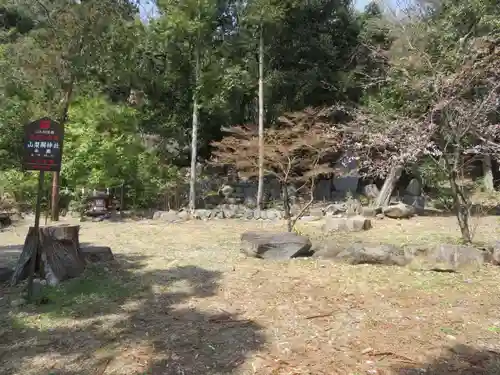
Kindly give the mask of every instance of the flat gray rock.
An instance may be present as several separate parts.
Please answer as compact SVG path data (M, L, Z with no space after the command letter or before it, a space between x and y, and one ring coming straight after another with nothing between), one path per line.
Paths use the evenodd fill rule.
M443 244L428 248L415 246L406 248L405 251L407 259L412 259L410 266L415 269L440 271L443 272L456 272L468 269L477 269L483 266L488 259L489 254L485 251L480 250L472 247L459 245L447 244Z
M283 260L287 260L292 258L311 255L311 251L312 243L307 237L301 236L291 232L274 233L266 232L246 232L241 235L241 251L248 256L265 259Z
M353 265L364 264L398 265L403 266L407 264L408 260L405 258L403 250L395 246L387 244L375 245L370 245L354 244L336 255L336 259Z

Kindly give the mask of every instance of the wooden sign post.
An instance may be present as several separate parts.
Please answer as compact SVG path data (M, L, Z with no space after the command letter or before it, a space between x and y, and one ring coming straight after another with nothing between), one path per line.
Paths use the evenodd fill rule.
M34 245L35 253L30 257L28 284L28 301L32 301L33 291L33 282L36 265L36 261L39 253L39 233L41 202L43 191L44 175L45 171L55 172L59 172L61 168L62 154L64 134L64 127L49 118L42 118L26 125L24 129L24 143L23 170L30 170L39 171L38 190L35 211L35 219L34 228L35 232Z

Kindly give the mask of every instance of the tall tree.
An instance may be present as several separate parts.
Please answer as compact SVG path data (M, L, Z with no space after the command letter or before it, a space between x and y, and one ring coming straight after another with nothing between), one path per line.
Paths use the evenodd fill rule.
M354 65L353 54L359 42L359 25L351 9L351 0L312 0L310 1L298 1L286 9L282 20L273 31L273 37L269 39L267 47L268 54L267 75L268 99L272 106L268 117L275 118L288 110L298 110L310 106L332 105L332 103L359 100L359 92L350 88L358 85L349 75Z
M258 51L258 145L259 143L258 152L259 157L258 178L257 206L262 208L264 191L264 175L265 171L264 166L264 133L265 111L264 89L265 71L265 31L272 28L276 23L281 22L285 14L286 7L293 5L293 1L265 0L254 0L244 4L242 23L247 26L252 34L254 34L257 41Z
M12 47L15 51L16 63L22 69L24 77L39 88L40 100L44 107L48 109L48 114L64 125L67 120L68 109L78 85L90 81L89 77L94 73L111 74L110 67L105 58L110 55L103 53L109 46L102 42L108 41L116 25L131 19L135 11L129 2L125 0L116 1L106 0L102 1L92 0L83 1L61 0L49 2L44 0L29 1L19 1L11 3L20 8L37 20L36 25L24 38L18 40ZM52 207L52 220L57 221L59 217L59 173L53 173Z
M200 115L214 108L214 103L205 93L210 92L208 85L203 83L211 80L210 75L214 73L213 67L216 63L213 59L213 53L223 40L225 36L224 32L228 17L226 13L228 9L228 2L224 0L191 0L187 1L167 0L160 0L158 3L162 16L158 23L165 32L164 37L178 48L185 49L189 58L189 64L192 69L192 93L191 140L189 210L194 211L196 204L196 168L198 156L200 127Z
M398 167L426 158L441 172L449 185L457 219L464 242L472 242L472 233L469 226L471 200L462 178L465 161L473 157L483 158L489 154L498 155L499 90L499 22L500 8L497 1L479 0L467 3L444 0L432 8L419 12L412 8L406 21L393 20L393 31L397 35L388 52L389 68L385 83L379 92L367 101L369 111L376 117L382 115L388 120L381 129L374 129L375 119L363 116L362 123L369 124L363 133L371 135L372 143L384 144L383 150L387 153L383 159ZM394 122L389 119L397 117L401 120Z

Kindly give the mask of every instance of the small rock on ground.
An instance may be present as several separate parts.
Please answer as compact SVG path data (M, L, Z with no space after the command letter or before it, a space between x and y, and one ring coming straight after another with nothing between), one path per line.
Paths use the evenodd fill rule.
M362 216L346 217L337 217L329 216L325 218L325 223L323 226L323 232L357 232L367 230L372 228L371 220Z
M184 220L178 215L180 214L176 211L170 210L172 211L158 211L153 214L153 220L157 220L162 221L169 223L173 223L178 222Z
M303 216L298 220L306 222L318 221L322 219L322 217L318 216Z

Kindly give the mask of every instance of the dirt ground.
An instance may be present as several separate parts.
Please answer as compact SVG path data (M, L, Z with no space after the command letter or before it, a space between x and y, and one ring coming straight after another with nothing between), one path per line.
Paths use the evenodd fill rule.
M238 252L240 234L247 230L283 230L284 223L227 220L205 222L199 221L174 224L146 221L115 223L81 223L81 242L111 246L117 263L102 267L90 267L83 278L70 281L48 292L50 302L44 305L13 307L11 302L19 298L19 288L0 287L0 375L116 375L315 374L412 374L461 375L500 374L500 269L490 266L476 273L465 274L418 272L404 268L342 265L311 259L276 262L246 258ZM388 242L400 244L458 240L454 218L421 217L406 221L386 220L376 221L372 230L360 234L327 238L319 234L317 223L303 224L298 230L312 235L315 240ZM0 234L0 265L15 262L27 230L26 226L17 226ZM486 217L476 227L477 240L491 241L499 237L500 222L494 217Z

